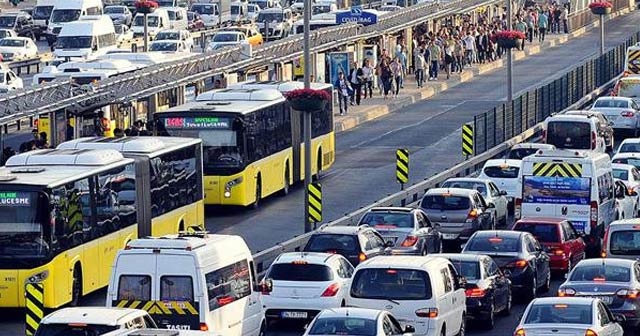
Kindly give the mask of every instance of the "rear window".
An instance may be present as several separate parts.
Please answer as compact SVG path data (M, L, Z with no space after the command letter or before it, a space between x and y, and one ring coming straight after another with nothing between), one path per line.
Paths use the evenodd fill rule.
M309 332L309 335L342 335L365 336L373 336L377 335L377 321L369 319L349 317L340 317L336 318L320 318L315 321Z
M118 326L95 325L77 326L70 326L67 324L41 324L36 332L35 336L96 336L104 334L118 329Z
M517 178L518 176L519 168L511 166L492 166L490 167L485 167L483 170L484 174L491 178Z
M132 300L147 301L151 300L151 277L147 275L121 275L119 281L118 285L118 289L117 300Z
M622 180L627 180L629 175L627 170L619 169L613 169L612 173L614 178Z
M162 276L161 279L160 295L160 299L164 301L194 301L193 288L193 279L189 276Z
M640 143L626 143L622 145L621 145L618 151L620 153L633 153L640 152Z
M515 231L519 231L528 232L535 236L538 241L544 243L551 243L560 242L558 232L558 228L556 224L548 224L526 223L518 223L514 229Z
M591 124L587 122L555 121L553 121L555 122L549 122L547 126L547 143L554 145L558 148L579 149L591 149Z
M365 215L361 221L361 224L367 224L371 226L383 226L387 227L408 228L413 228L413 214L411 213L375 212L370 212Z
M425 209L440 210L465 210L470 208L470 198L461 196L456 196L448 195L450 196L440 195L428 195L423 198L421 203L421 207Z
M283 263L273 264L270 269L267 277L274 280L285 281L315 281L319 282L324 281L329 281L333 280L333 274L330 268L324 265L314 264L297 263Z
M612 160L612 163L616 163L633 165L635 167L639 169L640 169L640 158L617 158Z
M356 236L350 235L328 234L318 234L311 237L305 248L305 251L310 252L329 252L333 253L342 252L356 252L359 250Z
M558 324L583 324L592 325L592 306L589 304L536 304L531 307L531 309L526 317L525 324L547 323Z
M609 245L610 253L614 255L640 255L640 231L634 230L621 230L617 231L613 231L611 234L610 241Z
M536 154L535 153L539 150L536 148L520 148L509 151L509 153L507 159L511 159L520 160L530 155Z
M519 252L521 243L517 237L507 237L485 236L475 236L467 243L465 247L465 251L472 251L495 252Z
M451 261L455 268L458 274L464 277L468 280L479 280L481 277L479 263L474 261L463 261L451 260Z
M590 281L609 282L626 282L630 281L630 268L624 266L620 266L604 264L605 265L600 264L596 265L578 265L571 274L569 281L585 281L592 282Z
M359 271L355 275L351 289L351 296L356 298L373 299L414 300L419 300L430 299L432 296L429 275L423 271L403 269L397 269L386 268L382 269L363 269Z
M446 181L440 186L443 188L457 188L475 190L485 197L487 196L487 189L485 183L476 182L470 181Z
M636 80L621 80L616 87L619 89L617 95L622 97L633 98L640 97L640 82Z
M609 108L627 108L629 107L629 103L627 100L619 99L600 99L595 102L594 107Z

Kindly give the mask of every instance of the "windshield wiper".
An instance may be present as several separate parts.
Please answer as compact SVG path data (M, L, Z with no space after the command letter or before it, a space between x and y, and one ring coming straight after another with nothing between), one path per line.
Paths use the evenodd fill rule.
M390 302L391 302L397 305L401 305L400 304L399 302L394 300L390 298L384 298L387 300Z

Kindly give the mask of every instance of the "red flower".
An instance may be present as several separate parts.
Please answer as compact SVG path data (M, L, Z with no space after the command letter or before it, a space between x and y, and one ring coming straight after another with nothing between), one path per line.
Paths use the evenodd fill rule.
M493 40L508 40L521 39L525 39L526 37L524 33L517 31L511 30L508 30L504 31L500 31L494 34L492 37Z
M135 8L158 8L159 6L157 2L150 0L139 0L134 3Z
M613 7L612 3L611 3L607 1L597 1L590 3L589 6L590 9L597 8L611 8Z
M303 99L318 99L327 101L331 100L331 95L327 92L323 90L305 89L295 89L285 93L286 100Z

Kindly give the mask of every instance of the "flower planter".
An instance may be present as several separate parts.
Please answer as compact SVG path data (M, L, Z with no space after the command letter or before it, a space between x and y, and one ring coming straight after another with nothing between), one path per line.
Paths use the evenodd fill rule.
M611 13L612 12L612 8L610 7L591 7L591 12L596 15L607 15Z
M313 98L294 98L289 100L291 107L295 110L309 112L314 111L318 111L323 110L325 106L327 101L323 99Z
M520 48L522 46L523 40L521 39L498 39L497 42L498 46L504 49Z

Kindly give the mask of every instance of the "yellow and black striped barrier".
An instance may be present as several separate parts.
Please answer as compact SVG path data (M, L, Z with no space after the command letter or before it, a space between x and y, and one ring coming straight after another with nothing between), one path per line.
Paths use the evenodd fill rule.
M44 316L44 286L40 283L28 283L25 287L26 313L25 327L26 335L30 336L34 335L40 323Z
M567 163L545 162L536 162L533 166L533 176L556 177L582 177L582 165L574 163Z
M308 206L309 222L313 222L318 223L322 221L322 187L320 183L312 183L308 185L308 196L309 194Z
M627 54L627 58L628 58L627 62L627 66L629 70L632 74L640 74L640 50L629 50Z
M128 300L120 300L114 305L119 308L126 308L141 309L146 311L151 315L198 315L198 311L191 302L187 301L150 301Z
M405 148L401 148L396 150L396 178L397 182L403 185L407 183L409 179L409 150Z
M474 134L473 125L471 124L464 124L462 128L462 151L463 155L468 156L472 156L474 153L474 143L473 145Z

